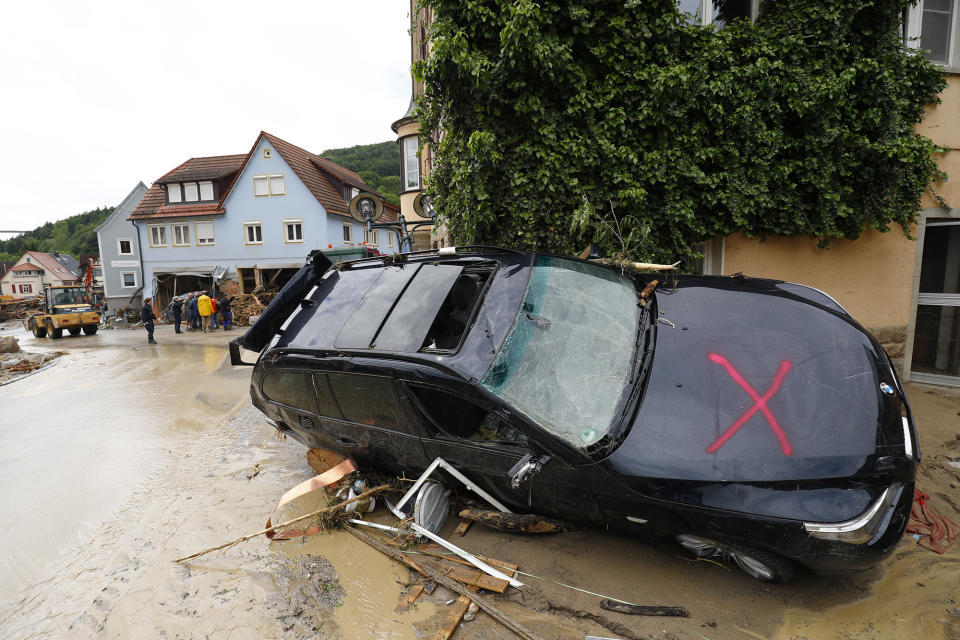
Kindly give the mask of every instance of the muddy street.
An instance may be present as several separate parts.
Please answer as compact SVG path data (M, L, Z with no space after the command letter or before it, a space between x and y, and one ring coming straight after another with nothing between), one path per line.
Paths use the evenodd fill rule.
M342 532L271 543L263 536L178 566L172 560L262 529L272 507L286 490L313 475L298 441L281 441L248 402L249 368L231 368L224 345L235 333L173 335L169 326L158 327L156 347L147 346L144 331L119 329L84 337L38 340L9 323L0 332L17 335L24 350L66 350L55 366L0 388L0 496L5 509L0 610L0 638L431 638L444 620L453 596L442 587L407 611L395 610L406 588L417 580L410 571ZM454 517L441 533L470 551L518 564L528 588L494 598L499 608L544 638L612 637L725 639L754 638L801 639L960 638L960 618L950 613L960 602L960 544L941 556L920 547L908 536L884 565L857 575L827 579L800 574L788 585L767 585L712 563L692 560L671 543L648 546L603 531L584 530L547 537L510 536L473 525L463 537L453 535ZM960 471L947 463L960 459L960 398L916 387L910 389L924 456L917 484L945 516L960 520ZM587 591L642 604L685 606L691 618L640 618L599 609L598 598ZM515 637L482 613L475 621L460 624L454 639ZM312 493L293 504L294 512L318 508L318 498Z

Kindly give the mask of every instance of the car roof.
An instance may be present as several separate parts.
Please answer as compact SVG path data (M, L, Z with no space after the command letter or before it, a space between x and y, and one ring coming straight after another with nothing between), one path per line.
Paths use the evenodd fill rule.
M401 258L384 257L347 262L330 269L285 323L279 337L267 351L281 350L322 357L345 354L419 361L441 367L465 379L480 380L511 327L522 299L534 254L507 250L459 251L446 256L434 251L406 255ZM420 351L421 346L440 308L454 284L464 271L486 267L493 272L478 309L458 350L445 352ZM471 331L478 322L483 331Z

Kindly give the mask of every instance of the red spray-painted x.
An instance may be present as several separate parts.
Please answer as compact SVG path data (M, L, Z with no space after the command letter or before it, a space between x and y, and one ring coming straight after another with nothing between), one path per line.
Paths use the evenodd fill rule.
M715 353L710 353L708 359L722 366L736 383L753 399L755 404L743 414L714 442L706 449L706 453L712 453L718 450L747 422L758 412L762 412L773 432L779 441L783 455L790 456L793 451L792 445L774 415L767 406L767 402L777 393L784 379L792 367L791 362L785 360L780 363L779 368L768 390L761 397L725 357Z

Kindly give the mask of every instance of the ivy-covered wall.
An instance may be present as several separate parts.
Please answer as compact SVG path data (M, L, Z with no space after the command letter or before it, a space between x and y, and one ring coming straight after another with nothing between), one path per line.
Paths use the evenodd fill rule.
M669 0L561 0L553 2L483 0L422 0L432 8L431 58L414 66L426 89L420 103L421 131L442 131L429 184L441 217L458 242L496 243L566 253L578 253L588 241L599 240L610 251L658 261L692 258L691 243L740 231L749 235L816 236L824 244L835 238L856 239L864 229L884 230L898 225L907 233L926 189L938 175L935 144L915 132L927 104L936 101L945 79L933 65L903 47L900 18L908 0L765 0L755 24L740 19L722 29L694 24Z

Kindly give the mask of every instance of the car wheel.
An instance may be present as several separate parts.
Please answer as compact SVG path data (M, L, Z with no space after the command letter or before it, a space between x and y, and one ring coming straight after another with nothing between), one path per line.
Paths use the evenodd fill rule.
M81 331L81 327L72 327L68 329L68 331L71 336L75 336L79 335Z
M796 567L795 563L775 553L736 543L723 542L688 534L677 535L677 541L682 547L696 556L716 558L735 565L752 577L765 582L782 583L787 581L793 576Z
M97 333L98 329L98 325L86 325L88 326L83 326L83 330L84 334L89 335L93 335Z
M31 320L30 324L30 328L35 338L45 338L47 334L47 331L46 327L40 326L36 320Z
M63 329L61 328L54 328L53 324L48 320L46 324L47 333L50 337L54 339L58 339L62 337Z

